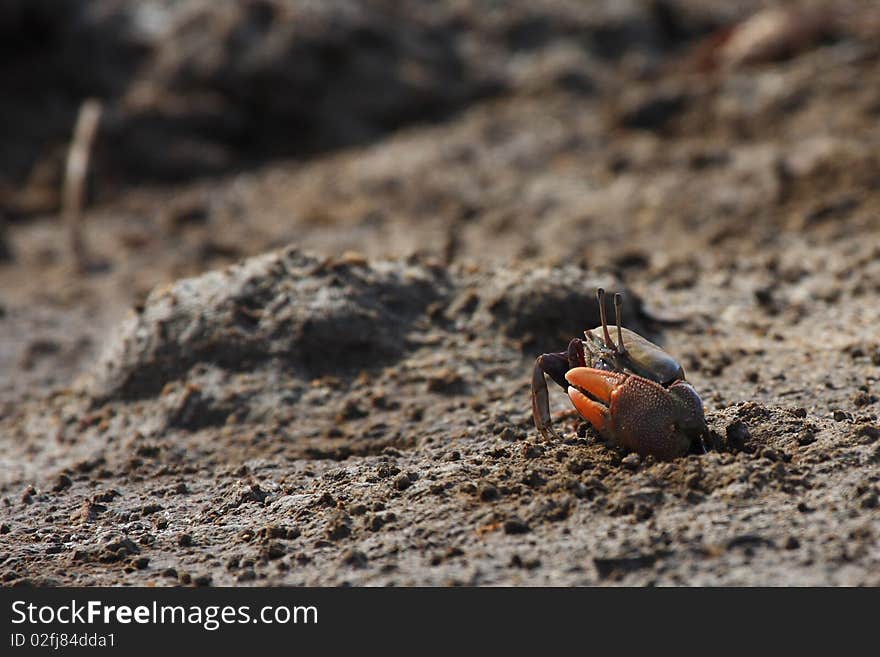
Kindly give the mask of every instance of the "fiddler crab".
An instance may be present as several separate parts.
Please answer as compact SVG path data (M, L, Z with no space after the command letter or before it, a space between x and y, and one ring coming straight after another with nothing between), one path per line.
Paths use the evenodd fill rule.
M666 461L684 455L694 447L705 452L708 430L700 397L686 380L682 366L661 348L638 334L621 326L621 294L614 294L617 342L612 341L606 317L604 289L598 288L597 293L600 311L601 326L584 332L586 340L572 339L565 352L543 354L536 359L531 384L531 398L534 421L537 429L546 440L560 437L552 426L545 373L566 391L577 412L604 437L613 443L644 456L650 455Z

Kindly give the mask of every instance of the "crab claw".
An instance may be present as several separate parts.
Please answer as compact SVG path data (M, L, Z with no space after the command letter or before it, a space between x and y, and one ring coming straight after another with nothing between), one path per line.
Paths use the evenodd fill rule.
M703 437L706 427L702 404L695 390L685 381L677 381L668 388L639 376L578 366L568 371L565 376L569 384L568 394L577 411L602 434L617 444L642 455L649 455L666 460L687 454L693 442Z

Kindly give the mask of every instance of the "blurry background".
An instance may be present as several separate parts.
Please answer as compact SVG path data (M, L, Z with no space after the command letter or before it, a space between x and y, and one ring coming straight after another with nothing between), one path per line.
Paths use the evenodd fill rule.
M328 256L352 249L373 256L431 253L446 262L572 261L664 278L671 290L687 290L702 272L762 248L773 266L796 278L797 265L779 261L785 235L812 235L817 242L873 228L880 177L877 155L879 9L874 2L742 2L675 0L421 1L3 0L0 6L0 310L7 308L0 362L4 391L19 381L63 382L121 315L156 285L292 242ZM86 98L100 98L104 108L91 158L84 236L89 254L88 272L72 273L69 239L59 219L64 162L78 112Z
M0 0L0 583L539 584L879 584L880 338L880 4L874 1L584 0L363 0ZM662 464L610 449L572 414L557 421L564 440L537 442L529 406L530 372L538 352L559 348L597 320L597 285L625 292L625 324L660 341L684 366L723 450ZM79 204L66 158L77 123L76 153L91 159ZM87 123L91 98L103 107L92 144ZM553 411L569 409L567 397L553 386Z

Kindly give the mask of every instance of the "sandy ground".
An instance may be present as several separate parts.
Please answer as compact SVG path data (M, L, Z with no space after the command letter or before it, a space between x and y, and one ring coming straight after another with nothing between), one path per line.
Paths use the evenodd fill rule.
M880 22L870 4L848 3L819 31L805 18L791 36L776 27L777 51L734 51L724 26L743 20L759 2L730 13L723 3L595 3L593 12L559 1L523 18L525 4L501 16L478 12L480 3L449 3L430 16L404 12L406 29L453 30L463 50L421 50L392 28L393 53L422 62L425 79L447 88L452 51L461 83L441 112L426 112L433 86L398 86L391 107L352 108L359 117L395 115L395 121L362 123L338 143L321 136L345 116L331 114L304 152L245 152L220 130L225 165L171 185L157 177L104 185L86 216L94 268L84 275L72 271L56 212L26 211L22 195L10 197L4 240L11 256L0 265L0 575L3 584L197 585L879 585L880 574L880 431L878 398L880 297ZM625 292L625 324L657 341L680 361L701 397L719 449L665 463L623 453L575 417L562 389L550 390L562 442L542 442L532 424L528 393L532 362L598 323L595 287ZM189 55L161 50L143 76L192 101L173 64ZM132 129L152 130L127 99L113 133L122 145ZM350 66L345 74L367 85L377 69ZM243 111L230 91L215 111ZM220 149L203 141L189 155ZM229 78L253 84L246 69ZM223 15L210 25L239 25Z

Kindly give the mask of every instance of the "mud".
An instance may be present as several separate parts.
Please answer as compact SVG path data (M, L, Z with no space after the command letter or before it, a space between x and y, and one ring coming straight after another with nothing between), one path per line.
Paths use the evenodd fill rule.
M315 22L286 23L277 16L304 10L299 3L181 3L189 22L176 14L137 51L138 65L102 96L113 114L86 219L92 270L74 273L53 204L24 206L21 193L40 176L4 168L7 258L0 262L0 574L3 584L144 585L880 585L880 337L880 133L879 128L880 16L870 3L839 3L819 30L813 14L776 32L782 47L750 46L743 22L763 3L595 3L559 2L492 13L481 3L404 3L392 21L382 3L359 3L353 14L329 2ZM624 322L677 356L702 399L717 450L664 463L619 451L574 416L562 389L550 389L561 442L542 442L533 428L528 393L533 358L599 323L593 291L599 286L625 293ZM216 168L169 156L172 185L153 165L185 137L219 157ZM55 146L51 119L33 114L46 133L22 133L21 162L39 163ZM318 51L317 71L339 73L324 95L302 95L308 67L289 72ZM176 96L179 110L145 123L131 93L161 104ZM187 110L204 97L227 130L199 129ZM283 123L297 98L314 142L302 143L302 122ZM132 154L123 135L136 135L150 160ZM134 15L124 1L97 17ZM804 12L828 11L826 4L797 3ZM261 83L290 93L256 95Z

